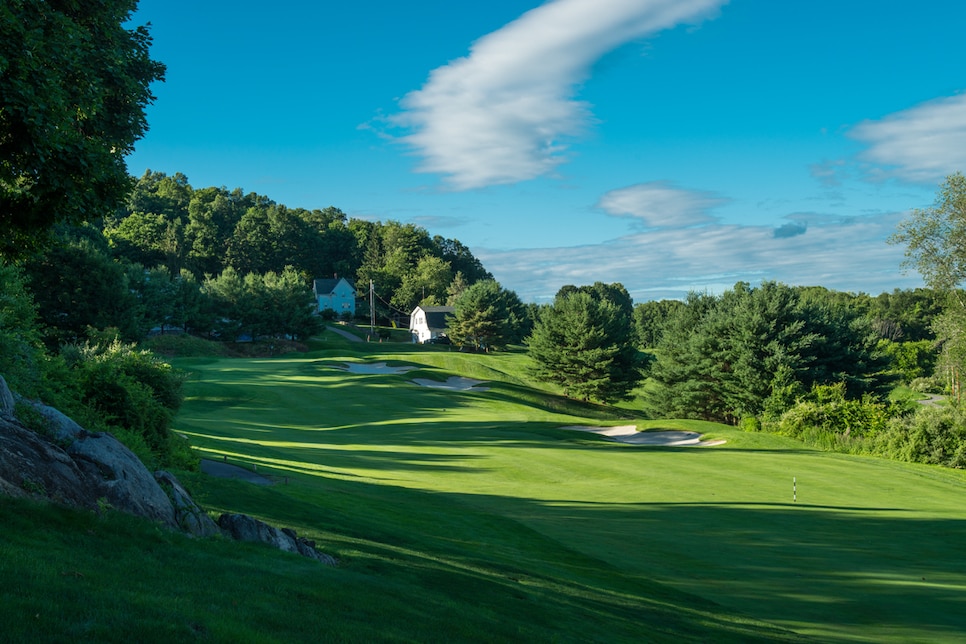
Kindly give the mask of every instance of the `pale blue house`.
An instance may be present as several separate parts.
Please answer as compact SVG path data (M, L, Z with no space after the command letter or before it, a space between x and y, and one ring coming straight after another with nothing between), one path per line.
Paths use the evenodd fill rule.
M356 293L355 288L349 281L344 278L335 277L330 279L314 279L313 284L313 289L320 313L326 310L332 310L339 317L346 313L354 317L356 309Z

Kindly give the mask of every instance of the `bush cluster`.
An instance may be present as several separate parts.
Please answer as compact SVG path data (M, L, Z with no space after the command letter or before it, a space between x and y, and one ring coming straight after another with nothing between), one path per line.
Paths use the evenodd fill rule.
M839 451L858 452L868 451L869 440L886 431L891 420L900 416L903 410L898 403L881 401L869 395L865 395L859 399L847 399L843 383L832 385L815 385L807 396L800 400L775 420L764 422L765 430L799 439L812 446Z
M62 411L90 431L109 431L131 449L150 467L160 466L196 470L198 461L186 442L173 436L170 424L182 401L182 387L184 376L151 352L121 342L116 331L90 332L86 342L64 345L57 353L43 346L42 332L31 297L23 287L23 278L15 268L0 264L0 372L12 390L28 398L39 400Z
M882 402L865 395L861 400L845 399L843 386L816 386L809 395L799 401L776 420L764 421L761 429L802 440L805 444L826 450L879 456L896 460L946 466L956 468L966 468L966 414L956 405L932 406L921 405L909 413L897 402Z
M182 401L183 375L149 351L137 349L136 345L123 343L115 337L64 347L62 354L74 377L83 405L96 416L87 423L96 423L130 443L130 447L150 464L170 464L175 456L178 444L169 431L170 424Z

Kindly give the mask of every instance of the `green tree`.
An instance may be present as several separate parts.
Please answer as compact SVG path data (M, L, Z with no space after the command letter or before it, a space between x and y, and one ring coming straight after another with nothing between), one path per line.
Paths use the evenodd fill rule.
M125 28L137 4L135 0L109 0L93 3L67 2L63 0L20 0L0 4L0 229L5 230L0 242L0 253L17 255L36 241L37 234L49 229L58 220L82 222L107 214L121 205L131 185L124 158L147 129L145 108L153 99L150 83L163 79L164 66L149 57L150 38L146 27Z
M12 390L27 396L38 396L42 376L41 366L44 356L35 304L24 284L24 279L19 269L0 262L0 376L4 377Z
M160 267L152 269L145 269L139 265L133 265L128 273L129 284L136 293L140 301L143 318L143 333L157 327L162 334L172 326L180 326L174 318L177 286L173 280L170 273L166 267Z
M447 287L446 306L453 306L459 297L470 285L461 271L457 271L454 275L452 280Z
M560 385L568 396L610 402L626 399L642 379L634 332L631 322L632 311L629 298L621 285L604 285L599 283L591 287L564 287L557 295L552 306L543 309L528 340L529 354L534 363L533 372L538 379Z
M897 342L912 342L935 339L933 324L942 313L948 295L934 289L916 288L914 289L896 289L890 293L883 293L872 299L869 312L874 328L880 337Z
M432 306L442 305L446 300L447 289L452 282L453 276L449 263L438 257L427 255L418 260L417 265L410 271L404 275L399 287L393 295L391 303L395 308L404 311L411 311L415 306L420 304Z
M166 219L164 215L134 212L122 219L109 223L104 232L105 237L110 245L114 255L129 262L148 267L167 265L170 254L175 261L179 254L178 243L180 221L172 222Z
M447 239L437 235L432 238L433 249L434 254L449 263L454 273L462 273L465 279L470 283L484 280L493 279L492 275L487 271L479 260L472 253L469 248L456 239Z
M906 245L904 266L915 268L922 276L928 286L944 292L951 292L966 280L966 177L960 172L948 176L940 186L933 207L913 210L911 216L899 224L897 232L889 239L890 243Z
M888 359L879 349L867 317L845 304L803 297L800 290L770 281L754 289L741 282L720 297L693 295L667 325L650 372L653 385L649 390L650 404L663 415L736 423L741 418L780 414L815 385L841 384L850 400L868 394L881 397L889 388L893 378L887 374Z
M656 347L659 343L665 327L670 319L684 304L681 300L653 300L634 305L634 320L641 346L648 349Z
M960 172L948 176L940 186L933 207L914 210L909 218L901 222L896 233L890 238L890 242L906 245L904 266L913 266L922 276L928 286L947 295L947 305L933 326L941 347L940 370L946 373L951 391L959 400L961 374L966 365L966 295L960 288L966 278L966 177Z
M468 287L454 302L455 311L449 322L448 335L456 344L477 349L501 349L520 339L520 330L523 307L516 293L502 288L495 280L483 280Z
M224 267L224 258L227 251L228 241L243 213L242 204L233 195L223 188L211 187L192 191L192 196L188 206L188 221L185 232L188 266L196 276L220 274Z
M331 206L321 210L298 210L297 214L317 233L318 239L312 258L313 262L306 270L307 275L312 278L334 275L354 276L361 261L357 241L348 225L347 215L338 208Z
M95 231L90 235L85 234L89 226L60 233L45 254L32 257L24 262L24 270L42 321L47 330L46 342L51 346L82 341L88 337L88 329L117 328L124 340L135 341L141 337L142 308L131 286L125 266L113 259L104 239Z
M304 340L319 330L319 322L314 313L315 302L314 295L294 268L288 266L280 273L270 272L263 274L249 273L243 276L229 266L219 277L205 279L202 291L210 300L214 317L214 327L225 340L234 340L242 335L250 336L253 340L262 337L290 337Z
M229 266L217 277L207 277L202 286L202 292L209 300L213 317L213 329L222 339L234 341L255 315L254 310L254 303L246 290L244 279L236 270Z
M900 376L903 382L907 384L915 379L932 376L938 357L937 347L934 341L925 340L905 342L894 342L883 339L878 343L882 351L891 357L893 362L893 368Z

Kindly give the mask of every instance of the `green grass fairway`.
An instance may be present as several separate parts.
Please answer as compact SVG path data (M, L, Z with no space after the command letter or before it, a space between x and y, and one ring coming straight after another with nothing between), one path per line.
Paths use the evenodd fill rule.
M327 336L328 350L271 359L184 359L177 364L192 373L176 428L208 457L245 465L277 479L270 488L187 473L183 478L201 502L213 511L239 511L297 530L343 561L335 570L259 547L155 535L146 538L152 558L176 558L157 570L138 566L135 575L155 574L159 634L201 633L213 641L243 640L392 641L678 641L961 642L966 636L966 479L961 472L817 452L791 440L692 421L645 421L631 411L568 401L536 387L527 377L522 354L474 355L387 345L342 346ZM712 448L640 447L609 442L593 435L558 429L571 424L631 425L644 429L693 429L728 442ZM0 560L0 577L39 568L25 577L55 594L78 583L71 571L94 575L80 564L54 564L13 545ZM444 381L453 374L487 381L488 392L433 389L410 384L413 377ZM380 361L418 368L405 374L355 374L331 368L348 361ZM38 524L57 523L42 511L17 507L7 513ZM88 624L98 624L98 607L113 600L95 593ZM130 546L108 543L122 562L135 557ZM83 534L113 534L100 519L83 519L94 525ZM48 552L68 547L55 539Z
M347 547L346 531L372 545L402 540L431 557L443 546L460 557L484 561L497 558L521 576L555 576L576 563L604 579L595 590L608 594L629 583L642 585L631 593L641 600L652 581L718 604L733 613L827 641L953 641L966 636L966 479L958 472L817 452L780 437L739 433L722 426L690 422L637 421L638 426L699 429L729 442L714 448L643 448L616 444L557 427L577 423L623 424L618 411L574 404L530 388L520 354L470 356L444 352L396 353L204 362L187 365L195 374L177 427L211 457L257 465L260 471L291 477L290 485L259 492L263 502L236 497L235 486L213 495L209 502L293 523L338 549ZM457 392L422 388L409 383L415 376L443 380L451 374L488 380L488 392ZM328 366L355 359L420 367L404 375L353 375ZM523 560L520 534L575 558L569 561ZM273 516L274 497L296 498L319 511ZM480 532L480 520L502 528ZM793 476L797 483L797 500L793 503Z

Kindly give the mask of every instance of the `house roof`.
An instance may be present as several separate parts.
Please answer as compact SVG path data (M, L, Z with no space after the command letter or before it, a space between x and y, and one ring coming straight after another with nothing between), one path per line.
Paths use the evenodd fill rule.
M455 308L450 306L420 306L416 308L423 311L426 317L427 327L431 329L440 330L446 329L448 326L446 319L448 315L455 313Z
M316 295L327 295L333 293L340 282L345 281L351 288L353 284L344 278L328 278L326 279L315 279L313 282L313 289Z

